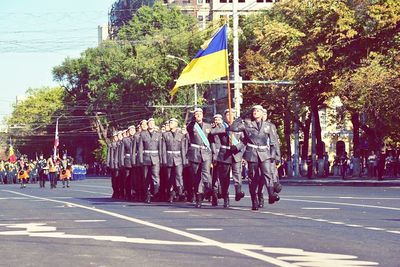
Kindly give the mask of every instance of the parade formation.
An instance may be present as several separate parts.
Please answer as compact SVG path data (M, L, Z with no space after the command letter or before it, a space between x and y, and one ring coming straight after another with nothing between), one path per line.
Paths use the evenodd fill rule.
M168 119L162 127L157 127L153 118L143 120L136 126L131 126L127 129L113 133L113 141L108 144L107 165L111 171L113 193L112 198L130 201L141 201L148 203L155 201L187 201L195 204L195 208L200 208L204 200L211 201L212 206L218 206L218 199L223 199L223 207L228 208L230 204L229 193L229 188L231 176L234 184L235 201L239 201L246 195L242 190L242 167L247 161L248 169L249 192L252 202L252 211L264 207L264 190L268 195L268 203L272 204L280 200L278 193L282 190L279 180L277 170L281 157L278 137L275 125L267 120L267 112L261 105L255 105L249 112L234 120L233 111L225 110L224 115L215 114L213 123L208 123L203 120L203 110L199 108L194 108L192 120L184 127L179 127L179 121L174 118Z
M70 188L70 181L72 178L72 169L73 159L64 154L62 158L52 155L45 159L42 153L36 160L29 160L27 156L22 155L19 159L14 162L10 161L0 161L0 183L4 183L11 184L18 183L21 185L21 189L26 188L28 183L35 184L39 182L40 188L45 188L46 181L50 181L50 188L53 189L57 187L58 180L62 182L63 188Z

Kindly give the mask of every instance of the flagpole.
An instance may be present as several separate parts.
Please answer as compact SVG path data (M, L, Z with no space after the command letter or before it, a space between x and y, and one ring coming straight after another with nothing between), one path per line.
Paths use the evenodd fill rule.
M227 72L226 70L227 76L227 80L228 94L228 102L229 118L229 122L228 120L229 125L231 125L233 121L232 107L231 94L230 77L229 66L228 49L228 38L226 38L226 43L227 41L226 48L226 64ZM229 141L232 146L232 138L229 138L230 141Z

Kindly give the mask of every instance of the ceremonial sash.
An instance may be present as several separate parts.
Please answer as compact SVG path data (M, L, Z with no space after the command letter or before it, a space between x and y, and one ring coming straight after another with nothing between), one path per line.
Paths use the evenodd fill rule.
M201 138L205 146L210 150L211 150L209 141L203 131L198 123L196 122L194 126L195 130L197 131Z
M228 136L231 144L235 145L236 146L239 142L236 137L235 137L233 133L231 133L228 129L229 125L225 122L223 122L223 125L226 130Z

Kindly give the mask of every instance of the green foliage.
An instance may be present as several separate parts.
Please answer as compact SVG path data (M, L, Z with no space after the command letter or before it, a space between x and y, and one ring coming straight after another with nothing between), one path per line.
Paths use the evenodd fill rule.
M25 133L29 133L36 130L45 128L49 124L54 122L55 118L64 107L63 98L64 100L64 90L59 87L53 88L43 87L41 88L31 88L26 91L26 99L20 101L16 104L13 105L13 111L10 118L7 121L8 126L12 129L17 126L19 132Z

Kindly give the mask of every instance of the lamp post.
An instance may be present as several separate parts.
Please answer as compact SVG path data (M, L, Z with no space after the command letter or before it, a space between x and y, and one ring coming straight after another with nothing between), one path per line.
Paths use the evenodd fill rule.
M175 56L171 55L169 55L169 54L165 56L168 58L170 58L179 60L183 62L187 65L189 64L186 60L180 57ZM198 103L197 102L197 84L194 84L194 107L196 108Z

